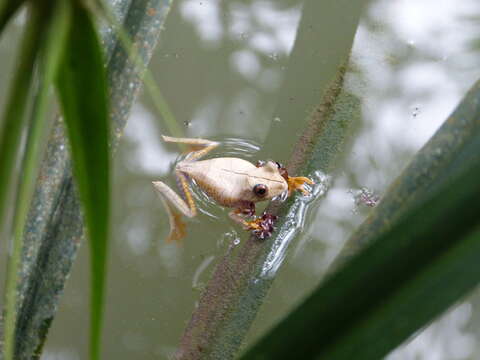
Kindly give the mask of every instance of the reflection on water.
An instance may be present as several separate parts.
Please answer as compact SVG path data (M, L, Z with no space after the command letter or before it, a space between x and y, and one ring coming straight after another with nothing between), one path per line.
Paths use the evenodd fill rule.
M285 222L276 230L281 234L272 245L270 252L267 255L266 261L264 262L260 276L264 278L271 278L275 277L287 254L287 251L291 241L300 233L304 230L307 211L311 203L326 194L330 186L331 178L320 171L316 171L314 174L309 176L316 184L308 187L310 194L305 196L296 196L294 202L286 216Z
M260 149L260 144L251 140L235 138L226 138L221 140L221 150L222 156L228 157L228 156L244 158L249 160L255 163L256 157L255 159L256 154Z
M81 359L78 353L73 349L62 349L60 346L59 348L52 351L48 349L42 353L42 360L79 360Z
M472 306L468 301L458 306L457 306L435 323L424 330L420 336L414 337L408 345L402 346L387 357L387 360L423 359L434 360L466 359L477 358L474 354L476 346L476 339L473 333L466 329L472 315Z
M209 265L211 264L215 257L213 255L209 255L211 256L206 257L198 267L195 273L194 274L192 281L192 288L198 290L202 290L204 287L206 283L200 281L200 278ZM208 281L208 277L207 276L206 281Z
M352 57L346 76L345 89L361 101L360 120L349 140L350 150L338 164L327 193L304 215L290 220L303 230L292 240L292 251L286 252L280 243L274 250L264 276L278 275L248 339L250 343L288 311L317 284L349 236L368 214L369 206L359 206L357 212L349 190L366 188L380 195L446 117L480 73L478 38L480 5L476 0L449 1L445 0L372 0L356 36ZM180 154L162 142L160 136L166 129L151 103L145 99L134 108L115 160L113 217L104 341L105 359L150 359L165 358L172 353L199 296L198 288L205 284L218 258L245 239L246 233L230 221L226 211L195 191L203 213L188 223L188 236L181 246L166 244L164 239L168 230L168 220L150 182L159 178L173 184L172 169ZM237 156L255 161L272 124L285 124L285 132L279 136L278 143L266 156L285 163L290 145L297 136L287 125L306 117L307 109L293 118L276 114L277 101L288 66L288 56L292 48L303 2L299 0L176 0L161 40L161 45L152 64L152 71L179 124L183 126L186 136L219 139L224 143L212 156ZM477 314L480 298L474 293L466 302L459 305L390 356L388 360L407 359L437 360L479 358L477 341L480 318ZM88 318L88 248L83 246L47 343L44 359L86 359ZM10 65L21 22L20 17L8 36L3 38L0 47L2 69ZM4 100L9 71L0 73L0 103ZM343 24L339 21L338 28L325 35L334 48ZM310 95L300 85L287 104ZM284 256L288 262L279 269L275 266ZM321 63L315 68L304 72L321 71Z

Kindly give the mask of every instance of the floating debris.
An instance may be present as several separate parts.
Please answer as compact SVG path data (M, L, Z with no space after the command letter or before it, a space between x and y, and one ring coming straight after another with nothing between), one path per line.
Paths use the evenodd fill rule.
M380 196L376 194L373 190L371 190L366 187L362 187L362 188L358 190L354 190L352 189L348 191L352 196L356 207L365 206L371 207L375 207L378 203L380 200Z

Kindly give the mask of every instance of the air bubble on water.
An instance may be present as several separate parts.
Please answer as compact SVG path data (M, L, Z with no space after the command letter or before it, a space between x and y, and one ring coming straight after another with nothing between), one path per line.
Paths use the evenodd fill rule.
M281 118L277 116L276 117L275 116L273 120L276 122L281 122Z
M225 232L220 238L217 242L217 247L220 248L226 243L231 247L238 245L241 242L237 233L234 229L231 229L231 231Z

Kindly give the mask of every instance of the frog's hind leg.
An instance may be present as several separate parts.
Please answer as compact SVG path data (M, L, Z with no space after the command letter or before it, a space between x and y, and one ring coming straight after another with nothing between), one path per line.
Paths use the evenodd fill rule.
M167 239L167 242L178 241L182 240L186 234L186 225L182 220L181 215L184 215L190 218L196 216L197 212L194 201L188 186L188 181L185 175L177 171L177 177L179 180L179 187L183 196L179 196L176 192L167 185L161 181L152 182L155 188L159 194L163 204L168 214L170 226L170 233Z
M188 181L188 177L185 174L178 170L175 171L177 181L177 185L180 190L180 194L183 201L188 207L190 214L185 216L193 217L196 216L197 212L196 206L192 195ZM177 195L176 193L173 194Z
M197 160L204 156L217 147L221 143L213 141L204 139L196 138L178 138L166 136L162 135L162 137L165 142L180 143L189 145L191 149L188 159L190 161Z

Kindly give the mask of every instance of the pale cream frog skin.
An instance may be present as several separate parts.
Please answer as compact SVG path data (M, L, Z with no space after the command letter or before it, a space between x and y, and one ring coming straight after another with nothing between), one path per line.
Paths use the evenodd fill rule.
M271 162L262 167L257 167L251 163L245 160L237 158L215 158L212 159L194 162L191 161L181 162L177 165L176 169L192 178L204 191L218 203L223 206L230 207L237 207L242 206L245 201L250 202L255 202L267 200L279 195L288 190L288 185L286 181L279 173L276 164ZM264 184L267 188L266 194L262 196L257 195L252 189L258 184Z
M245 221L244 216L254 216L256 202L268 200L282 194L297 189L307 193L303 187L304 183L314 184L310 179L302 177L289 177L284 169L277 163L270 161L257 166L245 160L231 157L219 158L197 161L219 145L219 143L203 139L177 138L162 136L165 142L189 144L193 149L186 159L178 163L175 169L181 196L160 180L152 183L158 192L169 215L170 227L170 233L167 241L181 240L185 235L185 226L181 220L182 214L188 217L193 217L197 214L196 207L189 186L188 178L193 179L198 186L220 205L227 207L236 208L228 214L234 221L241 223L247 230L265 231L265 220L257 217L250 221Z

